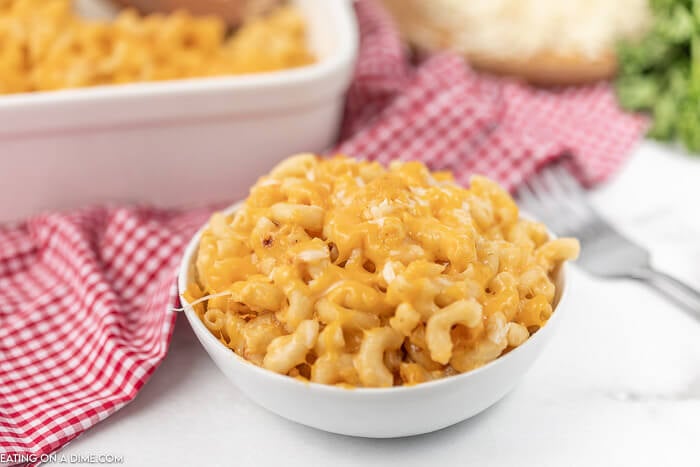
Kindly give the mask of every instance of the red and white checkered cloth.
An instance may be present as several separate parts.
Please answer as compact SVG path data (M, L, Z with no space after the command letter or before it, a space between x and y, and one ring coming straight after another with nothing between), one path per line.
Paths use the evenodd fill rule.
M177 302L172 279L182 249L195 228L205 222L209 213L205 210L178 212L129 207L125 208L92 208L73 213L54 213L35 217L20 225L0 227L0 454L6 458L23 455L41 456L57 449L134 398L166 353L176 314L168 310ZM539 90L510 81L482 76L465 67L460 58L449 54L434 56L415 68L409 64L392 22L372 0L359 0L356 5L362 41L355 78L348 95L347 111L338 152L384 162L395 159L420 159L435 169L452 169L462 182L475 171L491 176L511 189L540 166L566 153L573 155L578 178L588 184L601 181L617 169L646 127L642 118L620 112L608 84L553 91Z

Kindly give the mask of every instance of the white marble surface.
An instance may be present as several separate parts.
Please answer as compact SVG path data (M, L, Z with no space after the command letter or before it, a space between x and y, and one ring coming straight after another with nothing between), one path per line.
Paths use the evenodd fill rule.
M301 466L322 465L410 466L414 465L575 466L607 465L614 466L699 466L700 458L700 323L637 283L597 280L575 269L573 276L570 314L540 360L507 398L473 419L430 435L392 440L359 439L328 434L288 422L252 404L225 380L199 345L184 319L179 318L169 355L137 398L129 405L64 448L66 454L111 454L124 456L126 466L169 465ZM648 142L638 149L619 178L594 193L594 200L601 210L627 232L652 249L655 263L700 287L700 158L693 159Z

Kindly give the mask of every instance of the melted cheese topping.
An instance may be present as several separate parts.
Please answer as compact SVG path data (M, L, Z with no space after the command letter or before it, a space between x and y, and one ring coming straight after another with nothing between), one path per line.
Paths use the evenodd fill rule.
M419 162L393 163L388 170L376 163L358 162L345 157L322 159L307 154L288 158L255 185L244 203L231 215L215 214L202 235L196 261L196 280L184 295L190 303L205 296L207 300L193 305L200 318L221 341L248 360L276 372L321 383L360 386L386 386L417 383L470 370L488 362L521 343L547 321L553 310L556 289L550 276L561 262L576 256L579 244L573 239L550 240L543 225L519 218L518 208L508 193L484 177L474 177L469 190L456 185L450 173L432 173Z

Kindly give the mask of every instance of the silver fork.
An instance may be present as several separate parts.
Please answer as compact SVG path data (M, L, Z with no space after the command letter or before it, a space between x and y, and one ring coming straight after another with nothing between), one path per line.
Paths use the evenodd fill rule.
M665 273L652 268L648 251L622 235L597 213L588 202L584 191L577 181L562 164L555 164L547 167L518 188L516 195L522 208L542 221L558 235L577 237L581 243L581 253L577 264L590 273L605 278L625 278L644 282L695 315L700 320L700 292Z

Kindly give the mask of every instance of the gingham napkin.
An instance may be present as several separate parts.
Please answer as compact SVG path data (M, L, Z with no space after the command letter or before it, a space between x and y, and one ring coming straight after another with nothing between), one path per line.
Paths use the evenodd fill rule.
M169 310L178 304L172 278L186 240L209 216L206 210L179 212L130 207L124 208L93 208L71 213L53 213L35 217L20 225L0 227L0 464L27 455L36 463L133 399L166 354L176 314ZM577 176L587 184L603 180L618 168L647 125L642 118L620 112L608 84L553 91L538 90L510 81L482 76L468 69L459 57L448 54L434 56L417 67L410 65L392 22L373 0L359 0L356 4L362 40L355 78L350 90L341 141L335 150L384 163L394 159L419 159L436 169L452 169L462 183L475 171L488 175L512 188L540 166L564 154L572 155Z

